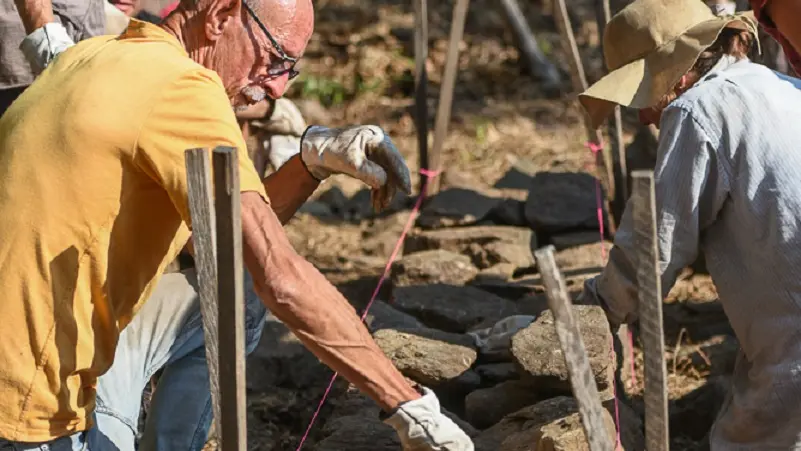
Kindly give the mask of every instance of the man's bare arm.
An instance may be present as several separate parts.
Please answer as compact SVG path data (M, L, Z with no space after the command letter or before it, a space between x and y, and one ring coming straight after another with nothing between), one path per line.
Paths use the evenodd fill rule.
M298 154L284 164L281 168L264 179L263 183L271 202L271 206L281 224L285 224L306 201L319 185L319 181L312 177L304 166Z
M341 374L376 402L386 411L390 411L404 402L420 398L420 394L411 386L378 347L351 305L324 277L316 268L295 252L288 240L277 216L267 203L256 193L246 192L241 196L243 253L244 264L252 276L256 292L268 308L325 364Z
M51 0L14 0L17 9L24 26L27 35L48 23L55 22Z

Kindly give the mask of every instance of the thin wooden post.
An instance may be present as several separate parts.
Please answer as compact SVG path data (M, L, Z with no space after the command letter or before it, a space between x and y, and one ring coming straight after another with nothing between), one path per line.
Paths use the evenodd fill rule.
M572 303L567 293L565 282L555 262L553 244L535 251L536 262L545 287L549 306L554 316L554 323L567 366L574 395L578 404L584 430L591 451L613 451L613 444L605 426L600 398L580 332L579 326L573 315Z
M585 75L583 65L573 33L566 5L564 0L555 0L556 7L554 11L556 24L563 41L566 50L571 56L570 60L571 78L573 89L578 92L584 92L588 86ZM600 130L591 128L585 114L585 126L588 137L587 142L591 145L602 148L596 155L596 164L601 171L599 175L607 192L606 204L607 208L607 220L611 235L616 231L616 225L609 207L609 199L613 199L615 194L615 184L611 154L602 147L603 140Z
M234 148L218 147L213 151L214 181L212 185L211 159L207 149L192 149L185 151L190 211L192 223L194 252L198 273L199 293L214 418L217 428L217 440L222 451L244 451L246 447L246 419L244 367L244 304L242 289L241 224L237 154ZM212 207L212 187L215 193Z
M223 451L245 451L247 443L245 378L245 354L243 277L239 169L237 149L221 146L214 149L213 160L215 178L215 201L217 236L218 299L223 301L219 304L219 326L223 332L219 336L220 365L219 370L220 383L221 415L219 422Z
M208 150L200 148L185 151L190 213L192 224L192 240L197 271L201 312L213 410L215 421L221 419L220 404L219 371L217 281L216 236L216 222L212 194L211 161Z
M664 340L661 281L658 260L654 182L653 172L649 170L640 170L632 172L633 186L633 207L635 248L639 250L636 262L639 293L639 312L645 364L645 426L646 450L651 451L667 451L669 447L667 376L664 355Z
M441 167L441 157L442 149L447 134L448 124L450 120L455 80L458 68L459 47L462 39L469 2L469 0L458 0L454 7L449 40L449 44L437 108L433 145L428 168L433 171L439 171ZM429 179L428 194L433 195L439 192L441 179L438 175Z
M428 150L428 116L427 93L427 75L426 64L428 53L428 33L427 0L414 0L415 24L414 42L415 60L415 120L417 132L419 157L419 164L422 169L430 169ZM421 177L419 189L421 193L425 182L425 177Z

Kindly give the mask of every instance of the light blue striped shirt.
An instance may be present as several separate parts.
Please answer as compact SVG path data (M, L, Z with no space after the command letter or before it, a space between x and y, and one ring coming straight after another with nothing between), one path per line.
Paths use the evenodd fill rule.
M740 343L741 351L737 361L730 394L710 434L712 451L801 449L801 257L801 80L787 77L745 60L715 69L668 106L662 115L655 178L659 259L661 268L663 295L667 295L682 268L692 264L702 249L725 311ZM634 321L637 316L636 259L630 205L626 208L608 263L602 274L586 283L583 295L587 300L603 301L612 322Z

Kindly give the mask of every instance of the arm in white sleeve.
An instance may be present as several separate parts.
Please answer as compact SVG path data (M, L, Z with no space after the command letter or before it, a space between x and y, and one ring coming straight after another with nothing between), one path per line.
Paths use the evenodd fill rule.
M26 31L27 35L20 45L21 50L30 64L35 75L41 73L56 55L75 44L62 24L55 19L51 0L15 0L15 4Z
M657 160L654 174L656 207L658 259L663 297L668 294L681 270L694 262L698 255L701 232L715 220L728 194L729 178L717 154L717 138L712 138L686 109L670 106L663 114ZM634 241L634 227L631 201L626 208L605 268L600 275L586 282L582 295L583 301L601 305L606 311L611 323L616 324L636 322L638 313L637 260L637 252Z

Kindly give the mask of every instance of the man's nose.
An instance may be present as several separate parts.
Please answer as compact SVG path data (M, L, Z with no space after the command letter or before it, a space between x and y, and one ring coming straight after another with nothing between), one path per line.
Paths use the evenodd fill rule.
M268 96L273 99L277 99L283 96L287 86L289 79L288 74L284 74L280 76L270 80L265 83L264 87Z

